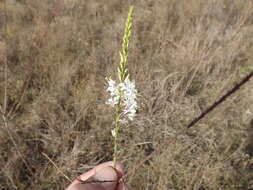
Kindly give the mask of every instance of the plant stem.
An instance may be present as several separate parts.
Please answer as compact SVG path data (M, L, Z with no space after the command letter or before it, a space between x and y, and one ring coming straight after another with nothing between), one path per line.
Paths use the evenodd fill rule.
M115 119L115 130L114 145L114 149L113 160L113 164L115 168L116 166L117 157L118 149L118 138L120 126L119 119L120 121L120 105L118 105L118 106Z
M122 48L120 52L120 61L118 69L118 76L120 83L124 83L125 80L128 76L127 61L128 55L129 43L132 31L132 22L133 6L131 6L129 10L127 20L125 24L125 29L123 39ZM120 118L122 110L121 109L121 98L120 98L120 99L116 109L115 120L115 128L114 145L113 164L115 168L116 164L118 151L118 137L120 129ZM122 93L120 91L121 95L119 96L122 97Z

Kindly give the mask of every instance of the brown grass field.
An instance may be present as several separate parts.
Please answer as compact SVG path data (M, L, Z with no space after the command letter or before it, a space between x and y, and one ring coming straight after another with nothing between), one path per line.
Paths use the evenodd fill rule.
M133 35L130 43L129 68L131 79L135 80L139 94L138 101L139 107L136 119L123 129L119 144L120 148L119 159L129 174L126 180L133 190L253 190L253 121L253 80L250 81L192 128L186 129L187 124L236 84L253 69L253 0L75 0L0 0L0 103L1 107L0 120L0 190L63 190L69 183L60 173L41 153L46 153L60 169L71 179L100 163L112 160L113 142L111 131L113 124L113 111L105 102L108 97L105 77L110 76L115 79L126 18L129 6L134 5ZM149 159L138 165L150 155ZM134 171L135 166L140 166Z

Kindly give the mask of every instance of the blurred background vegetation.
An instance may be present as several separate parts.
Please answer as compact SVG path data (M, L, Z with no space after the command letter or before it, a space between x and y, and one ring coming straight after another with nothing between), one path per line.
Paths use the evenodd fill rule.
M0 118L0 188L5 190L22 189L37 190L64 189L69 183L41 153L46 153L66 175L72 179L95 165L112 159L113 142L110 132L112 128L112 111L105 103L107 97L105 76L115 77L125 20L129 6L134 5L133 37L130 44L129 63L131 77L135 80L139 95L139 107L137 119L123 130L120 142L121 151L119 156L121 161L129 172L149 155L155 153L142 166L128 176L127 182L133 189L158 190L242 190L253 189L253 125L249 125L253 117L253 84L252 80L209 115L190 130L186 130L187 124L253 69L253 6L251 0L137 0L0 0L0 103L5 115Z

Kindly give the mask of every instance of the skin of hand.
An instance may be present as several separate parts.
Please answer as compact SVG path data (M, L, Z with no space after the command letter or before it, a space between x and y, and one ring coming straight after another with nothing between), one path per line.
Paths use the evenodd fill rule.
M116 165L115 169L113 166L113 162L109 161L111 162L106 162L99 165L87 172L83 174L78 177L68 186L66 190L129 190L123 182L118 182L119 180L124 174L123 166L120 164L116 164ZM114 181L116 182L111 182L91 183L84 183L86 184L81 183L78 179L82 180L83 181Z

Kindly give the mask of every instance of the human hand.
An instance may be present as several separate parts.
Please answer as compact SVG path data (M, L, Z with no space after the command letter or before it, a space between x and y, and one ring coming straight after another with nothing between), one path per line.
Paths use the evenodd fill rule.
M66 190L128 190L128 189L124 183L120 181L121 178L124 174L123 168L121 164L116 164L116 165L115 169L113 166L113 162L107 162L97 166L89 171L83 174L78 177L70 184ZM101 181L97 183L82 183L83 180L84 182L91 181ZM102 182L102 181L109 181L111 182Z

